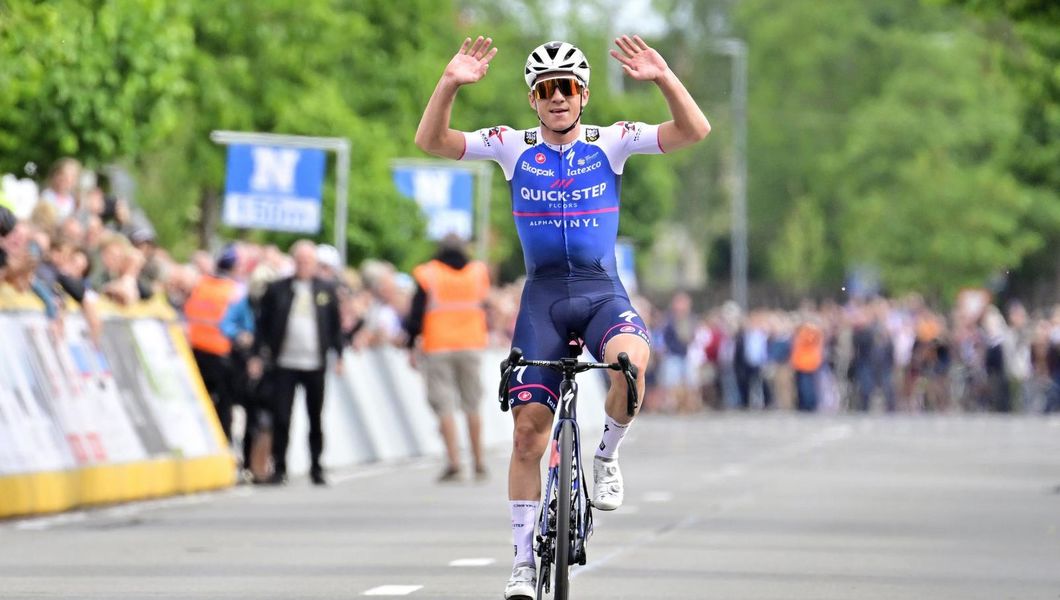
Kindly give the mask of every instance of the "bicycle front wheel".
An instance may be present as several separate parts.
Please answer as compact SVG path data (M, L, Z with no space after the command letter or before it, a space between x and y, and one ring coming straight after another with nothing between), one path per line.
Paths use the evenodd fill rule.
M569 586L569 568L572 555L572 522L571 507L574 443L573 423L565 420L561 425L559 444L560 463L557 481L558 491L558 500L556 526L557 534L555 573L554 600L568 600Z

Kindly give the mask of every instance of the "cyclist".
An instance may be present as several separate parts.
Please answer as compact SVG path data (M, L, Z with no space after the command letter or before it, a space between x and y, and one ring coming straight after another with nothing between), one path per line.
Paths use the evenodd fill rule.
M709 122L660 54L638 37L621 36L610 53L632 79L655 82L666 99L673 119L659 125L623 121L608 127L581 125L582 112L589 101L590 66L584 54L571 43L556 41L537 46L527 59L524 74L530 107L536 112L540 125L523 131L500 125L468 133L450 129L451 110L459 87L482 79L497 51L490 38L479 37L473 42L469 37L448 64L428 103L416 133L416 144L428 153L460 160L489 159L498 162L511 186L513 214L524 253L527 275L513 341L529 358L553 360L566 356L569 336L575 334L600 361L613 362L624 351L642 374L637 383L641 397L650 348L645 324L633 308L617 274L614 248L618 229L619 182L626 159L632 154L670 152L701 140L710 132ZM513 571L504 594L509 600L535 597L536 576L532 544L541 491L540 462L550 438L560 375L551 371L519 369L514 373L511 390L514 419L513 450L509 470L509 494L515 552ZM612 511L623 503L623 483L617 461L619 445L632 420L626 413L626 383L621 373L611 372L603 438L594 457L594 507Z

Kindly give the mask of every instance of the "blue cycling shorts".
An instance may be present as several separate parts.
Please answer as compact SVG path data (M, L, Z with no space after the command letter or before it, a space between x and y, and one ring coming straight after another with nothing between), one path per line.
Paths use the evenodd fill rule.
M607 344L615 335L628 334L637 335L650 345L650 340L644 321L633 308L621 283L610 279L538 279L526 281L513 337L513 346L521 349L525 358L535 360L557 360L568 356L568 346L571 335L577 336L596 359L602 362ZM561 375L549 369L527 367L514 370L510 390L510 402L512 407L532 403L544 404L554 413L556 409Z

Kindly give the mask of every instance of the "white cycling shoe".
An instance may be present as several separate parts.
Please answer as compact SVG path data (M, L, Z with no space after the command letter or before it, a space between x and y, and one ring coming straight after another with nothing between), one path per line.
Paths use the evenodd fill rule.
M600 457L594 457L593 469L594 483L593 506L604 511L613 511L622 505L624 496L622 475L616 459L604 459Z
M504 598L507 600L535 600L537 579L536 578L536 567L532 564L523 564L514 567L510 578L505 588Z

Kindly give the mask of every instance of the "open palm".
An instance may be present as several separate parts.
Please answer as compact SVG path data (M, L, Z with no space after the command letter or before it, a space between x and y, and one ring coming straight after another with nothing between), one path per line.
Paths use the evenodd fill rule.
M489 63L497 53L497 48L490 48L493 39L480 36L473 42L470 38L466 38L460 49L447 66L444 75L460 85L474 83L482 79L488 70Z
M622 64L623 71L633 79L644 81L653 81L667 71L668 66L665 60L657 51L647 45L640 37L635 35L631 38L624 35L614 40L621 51L611 50L609 54Z

